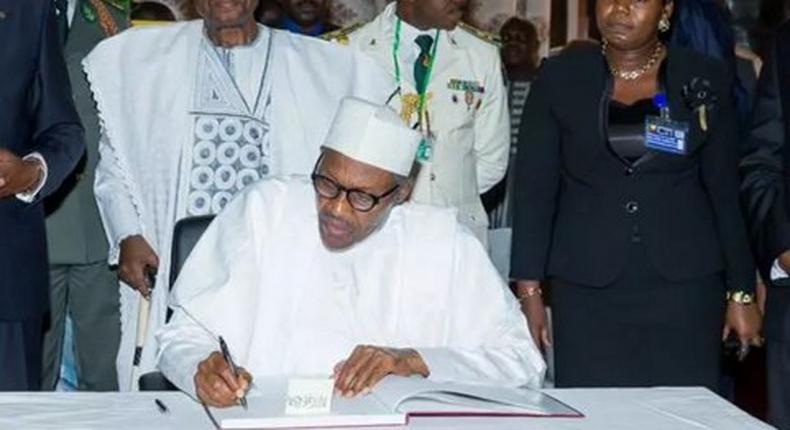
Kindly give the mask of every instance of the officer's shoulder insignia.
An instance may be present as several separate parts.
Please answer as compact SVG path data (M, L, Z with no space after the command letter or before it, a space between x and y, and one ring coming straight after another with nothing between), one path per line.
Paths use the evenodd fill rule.
M498 45L501 43L499 36L479 29L468 24L464 22L461 22L458 27L465 32L479 39L491 44Z
M342 45L348 45L350 41L349 36L354 32L366 24L365 22L361 22L356 24L330 32L321 35L320 38L327 41L334 42L338 43Z

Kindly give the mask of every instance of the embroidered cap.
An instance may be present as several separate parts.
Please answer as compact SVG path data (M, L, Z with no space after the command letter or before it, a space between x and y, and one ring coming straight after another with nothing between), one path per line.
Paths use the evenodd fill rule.
M342 100L323 147L331 149L357 161L376 167L400 176L408 176L412 169L422 137L420 133L407 127L396 112L388 107L375 104L353 97L348 97Z

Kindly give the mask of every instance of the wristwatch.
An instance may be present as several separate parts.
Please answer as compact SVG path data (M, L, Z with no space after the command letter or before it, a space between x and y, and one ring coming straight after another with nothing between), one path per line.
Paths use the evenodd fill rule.
M541 287L529 287L522 293L517 295L518 301L522 303L532 297L537 296L542 296L543 292Z
M754 294L749 292L743 291L728 291L726 297L727 301L740 304L747 305L755 303L755 298Z

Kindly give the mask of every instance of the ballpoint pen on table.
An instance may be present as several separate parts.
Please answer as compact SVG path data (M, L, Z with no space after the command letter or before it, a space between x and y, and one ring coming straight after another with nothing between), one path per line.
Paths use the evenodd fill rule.
M157 408L161 414L166 414L170 411L169 410L165 404L159 399L155 399L154 401L157 407Z

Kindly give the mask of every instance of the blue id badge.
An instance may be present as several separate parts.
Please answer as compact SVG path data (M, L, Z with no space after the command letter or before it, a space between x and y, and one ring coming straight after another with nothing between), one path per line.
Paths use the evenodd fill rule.
M689 127L688 123L674 121L665 117L651 116L647 116L645 120L645 145L649 149L661 152L682 155L687 154L687 139L689 132Z

